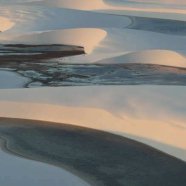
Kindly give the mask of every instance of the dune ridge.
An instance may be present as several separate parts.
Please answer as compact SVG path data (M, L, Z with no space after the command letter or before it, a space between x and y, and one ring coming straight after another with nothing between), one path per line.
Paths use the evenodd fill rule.
M1 43L6 43L31 44L35 43L40 44L60 44L79 45L85 48L87 55L59 59L60 62L65 63L95 63L99 62L110 63L114 63L123 56L124 59L118 61L120 61L127 63L137 63L158 64L163 65L185 67L185 43L186 41L184 36L185 30L184 22L176 23L176 20L168 21L165 15L163 23L160 19L153 19L153 23L156 27L153 33L153 27L149 14L149 19L142 18L136 19L135 17L123 15L124 16L113 15L116 13L106 12L99 13L96 11L90 11L89 8L93 6L100 7L104 5L116 7L105 1L98 0L93 2L89 2L84 0L77 0L75 4L71 1L61 0L56 1L26 2L24 3L20 1L19 2L16 6L9 6L7 1L1 8L0 14L8 19L13 21L15 25L6 31L0 34L0 39ZM175 27L181 28L181 32L176 32L176 29L169 33L162 25L162 23L166 25L175 25ZM58 3L56 6L47 6L47 3L52 4ZM144 30L139 28L145 24L147 25ZM135 11L130 10L131 15L135 15ZM134 18L137 25L133 25ZM62 7L57 7L59 3ZM60 17L64 17L66 19L60 19ZM146 7L146 10L152 11ZM135 59L139 57L137 61Z
M86 28L83 28L79 29L68 29L51 31L38 33L28 34L15 37L9 37L8 40L4 41L4 43L14 43L31 44L38 45L42 44L43 45L56 43L54 44L66 44L70 45L83 46L85 49L85 53L90 54L88 53L93 53L92 52L106 36L107 34L104 30L100 29Z
M143 87L140 92L138 87L133 88L129 86L124 87L114 86L109 87L93 87L67 88L45 89L15 90L11 92L11 93L5 90L0 92L1 103L0 116L3 117L18 118L33 119L65 123L70 123L79 126L93 128L125 136L136 136L145 139L151 139L159 143L149 143L149 140L140 141L162 151L179 158L185 161L186 145L185 140L185 106L184 102L185 98L185 87L164 87ZM166 148L160 145L161 143L169 145L173 147L177 147L183 150L175 150L175 148ZM176 139L171 136L178 136ZM84 113L83 117L81 113ZM133 138L138 140L138 138Z
M112 63L110 64L114 63L112 62L120 64L123 63L129 63L152 64L156 64L169 66L182 67L186 67L186 60L185 56L181 55L180 54L173 51L163 50L146 50L144 51L134 52L123 55L118 57L110 58L96 62L99 63Z

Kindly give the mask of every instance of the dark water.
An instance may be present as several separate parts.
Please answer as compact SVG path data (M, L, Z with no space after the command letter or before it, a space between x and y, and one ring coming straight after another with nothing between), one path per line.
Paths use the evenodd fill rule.
M37 64L36 66L35 62L32 66L32 64L20 66L15 71L21 75L29 78L32 80L25 86L28 87L53 86L76 86L99 85L186 85L186 68L182 68L163 66L159 65L141 64L93 64L89 65L85 64L80 65L74 64L55 64L57 63Z
M186 22L184 21L173 20L163 19L155 18L141 17L129 16L132 22L132 24L127 27L127 28L131 29L147 31L155 32L159 33L175 35L185 36L186 34Z
M7 140L9 145L3 147L8 151L23 157L30 158L37 161L46 162L64 168L71 170L85 178L97 186L184 186L186 182L186 164L182 161L154 149L138 142L122 137L101 131L69 125L46 122L26 120L2 118L0 121L0 136ZM65 186L62 182L61 186Z

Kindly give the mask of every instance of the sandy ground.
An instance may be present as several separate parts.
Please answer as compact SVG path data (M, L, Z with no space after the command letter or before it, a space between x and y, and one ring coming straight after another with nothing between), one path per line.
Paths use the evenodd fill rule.
M93 185L101 186L102 185L110 186L133 185L137 186L146 185L150 185L155 186L159 185L170 186L183 186L186 180L185 176L186 172L186 164L183 162L170 156L142 144L128 139L107 133L91 129L77 127L69 125L58 124L54 123L37 121L0 118L0 136L6 139L7 144L3 148L8 152L13 153L14 155L26 157L26 158L49 163L66 169L90 182Z
M134 139L186 161L186 141L185 118L186 114L185 103L185 91L186 93L185 87L177 86L124 86L94 86L92 87L73 87L33 89L7 90L1 90L0 95L0 116L4 117L42 120L63 123L68 123L80 126L97 129L110 132Z
M14 72L10 71L0 70L0 87L3 88L7 89L8 88L20 88L24 87L24 86L28 81L29 83L29 79L21 76L18 74Z

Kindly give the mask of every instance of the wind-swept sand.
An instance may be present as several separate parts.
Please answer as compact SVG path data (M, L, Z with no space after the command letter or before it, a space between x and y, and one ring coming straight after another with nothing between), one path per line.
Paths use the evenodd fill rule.
M139 64L137 63L144 64L156 64L169 66L180 67L186 67L186 60L185 56L182 55L173 51L163 50L143 50L145 51L133 52L129 53L124 55L112 58L105 59L100 61L97 61L97 63L106 64L111 64L116 63L120 64L125 63L134 63Z
M103 29L86 28L83 28L79 29L68 29L51 31L38 33L30 34L23 35L15 37L11 37L6 41L3 42L10 43L18 43L27 44L41 45L39 44L45 45L50 44L50 45L54 44L54 43L59 45L62 44L70 45L83 46L85 49L85 53L89 54L93 51L106 36L107 35L106 31L102 30ZM55 56L58 57L60 56Z
M160 1L131 1L119 1L119 2L115 0L94 0L93 2L85 0L55 0L51 2L50 0L44 0L40 1L34 1L29 4L36 5L40 5L51 6L67 8L73 9L88 10L92 10L107 11L118 14L126 14L131 12L134 14L139 15L139 14L151 16L158 16L158 14L165 16L166 14L170 14L177 15L175 14L182 15L186 14L185 10L181 6L186 4L185 3L172 1L164 1L166 0ZM172 5L177 5L177 7L176 8Z
M186 181L186 164L181 161L160 152L147 146L126 138L95 130L86 128L82 128L69 125L59 124L54 123L37 121L0 118L0 137L6 140L5 150L15 155L22 156L27 158L52 164L66 169L78 175L91 183L91 185L101 186L105 185L110 186L132 185L139 186L149 185L154 186L160 185L167 186L182 186Z
M134 86L123 86L96 86L94 87L76 87L52 88L16 90L9 91L7 90L1 90L0 95L0 117L20 118L40 120L71 124L110 132L137 140L185 161L186 161L186 131L185 120L186 114L185 112L186 88L177 86Z
M70 9L75 9L89 11L103 12L109 14L128 15L132 15L144 17L161 18L171 19L178 20L185 20L185 3L182 1L164 1L166 0L160 1L124 1L118 0L120 1L114 0L96 0L92 1L82 0L52 0L54 1L47 0L44 0L40 1L34 1L29 3L31 5L40 5L45 6L58 7ZM24 2L25 5L28 5L28 3Z
M157 9L159 5L155 5L150 2L147 7L143 8L144 3L134 2L128 4L120 0L119 5L114 1L104 1L98 0L94 2L90 2L83 0L77 0L76 2L67 0L59 0L57 1L27 2L14 6L10 6L12 1L5 2L0 8L0 16L5 17L10 20L12 20L15 24L12 28L0 34L0 39L1 43L48 44L67 44L80 45L85 48L87 55L58 60L61 62L72 63L95 63L102 60L107 61L107 59L122 56L126 54L130 54L130 57L136 55L140 57L139 63L144 61L155 64L168 65L175 65L181 67L185 67L185 47L186 38L184 37L186 25L185 20L185 9L181 10L180 8L174 9L177 11L181 11L181 13L171 13L171 4L169 8L163 3L163 7L161 7L161 15L157 10L155 14L160 15L159 19L154 19L153 13L154 7ZM146 9L144 10L139 10L142 14L146 12L146 18L140 14L136 16L139 12L132 9ZM97 8L104 13L99 13L95 11L90 11L90 7ZM129 62L132 60L127 61L128 57L125 55L125 63ZM183 19L178 19L183 21L176 21L178 15ZM126 16L124 13L129 12L130 16ZM114 15L121 12L122 16ZM24 1L16 1L14 3L19 3ZM114 59L111 63L115 63ZM148 56L152 54L150 58Z

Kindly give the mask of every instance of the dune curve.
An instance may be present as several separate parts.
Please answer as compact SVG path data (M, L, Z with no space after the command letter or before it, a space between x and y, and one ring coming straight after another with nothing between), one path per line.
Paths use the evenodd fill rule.
M105 30L93 28L78 28L76 29L69 29L50 31L46 32L36 33L18 36L16 37L10 37L5 41L3 42L8 43L13 43L32 44L53 44L53 43L57 44L76 45L84 47L87 54L91 53L98 44L105 38L107 34Z
M167 50L143 50L145 51L133 52L123 55L116 57L106 59L96 62L99 63L135 63L154 64L170 66L181 67L186 67L186 58L182 55L176 52Z
M152 87L147 87L143 86L139 87L125 86L127 87L113 86L109 86L107 87L92 87L58 88L54 89L50 88L22 90L16 90L9 92L6 90L2 91L0 95L1 100L0 117L18 118L49 121L74 124L74 125L92 128L102 130L123 136L130 135L152 140L164 144L170 145L170 148L154 143L152 143L147 140L140 141L181 159L186 161L186 143L184 139L186 134L185 119L185 88L183 87ZM176 147L182 150L176 150L172 147ZM178 136L176 139L172 136ZM131 138L139 140L139 138Z

